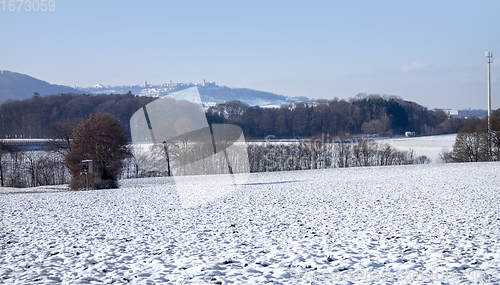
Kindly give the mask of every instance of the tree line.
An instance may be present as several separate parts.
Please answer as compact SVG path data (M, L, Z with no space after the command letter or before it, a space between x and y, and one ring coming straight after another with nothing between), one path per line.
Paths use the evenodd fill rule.
M105 94L98 95L76 94L65 94L44 96L42 97L36 95L29 99L21 100L9 100L0 106L0 133L3 138L50 138L51 129L54 124L67 121L83 120L87 118L92 114L105 113L109 114L116 118L125 128L127 134L130 134L130 126L129 121L131 116L139 109L156 98L141 96L136 96L130 93L125 94L113 94L109 95Z
M425 156L417 156L414 150L400 151L389 145L366 139L342 140L338 142L327 142L318 138L313 140L290 142L250 142L244 147L237 142L227 153L214 154L212 149L210 155L204 155L203 147L210 145L205 143L192 143L183 146L181 141L170 145L171 150L167 152L163 144L159 143L146 149L139 147L135 150L135 159L125 171L130 171L130 167L136 170L136 177L167 176L176 176L197 174L223 174L247 172L268 172L319 169L373 166L403 165L414 164L426 164L432 162ZM182 167L185 156L192 156L197 157L196 163L192 163L189 167L194 167L194 173L187 171ZM176 166L170 171L169 163ZM228 169L228 161L232 163ZM143 169L136 165L143 165Z
M326 143L320 139L310 141L293 143L267 143L263 144L253 143L249 144L248 150L250 169L251 172L265 172L298 170L319 169L373 166L403 165L412 164L426 164L432 162L425 156L417 156L414 150L400 151L387 144L382 144L366 139L344 140L333 143Z
M0 153L0 185L12 187L34 187L44 185L56 185L65 184L69 182L71 178L69 171L64 160L64 156L59 153L50 151L22 151L3 145L0 140L0 146L2 150Z
M500 161L500 109L493 111L490 118L490 126L488 131L488 118L480 119L475 118L468 120L466 125L459 130L454 144L452 150L443 152L440 156L441 160L445 162L475 162Z
M456 118L449 118L443 110L430 110L413 102L405 101L395 96L385 97L377 95L358 94L355 98L345 100L336 98L329 101L308 102L288 104L284 104L277 108L271 108L251 107L244 103L237 101L233 101L211 107L207 111L207 118L212 121L236 124L241 127L246 135L252 138L263 138L269 135L273 135L279 138L310 137L321 134L328 134L332 136L346 136L359 134L382 135L389 135L402 134L409 130L420 135L432 135L450 133L455 133L466 124L466 119Z
M273 135L279 138L309 137L320 134L328 134L332 136L344 136L360 134L370 134L387 135L402 134L407 131L415 132L420 135L432 135L457 132L468 122L464 118L449 118L442 110L430 110L423 106L392 96L358 94L355 98L347 100L337 98L327 101L284 104L278 108L263 108L256 106L252 107L240 101L231 101L208 108L206 113L209 123L230 123L240 126L249 138L263 138L269 135ZM0 135L4 138L49 138L52 126L59 121L84 120L92 114L107 113L118 119L125 128L126 134L130 139L130 118L136 111L157 98L134 95L130 93L124 94L99 95L73 94L50 95L42 97L36 95L29 99L7 101L0 106Z

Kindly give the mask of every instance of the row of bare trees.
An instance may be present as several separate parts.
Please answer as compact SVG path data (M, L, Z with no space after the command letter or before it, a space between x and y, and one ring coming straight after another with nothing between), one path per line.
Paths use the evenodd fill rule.
M425 156L417 156L413 150L405 151L400 151L387 144L380 144L373 141L359 139L351 141L342 141L334 143L312 142L288 143L266 143L260 144L256 143L249 145L248 152L251 172L261 172L334 168L368 166L400 165L409 164L419 164L430 163L430 159Z
M237 143L225 152L214 154L212 149L203 149L203 145L195 144L176 145L172 144L168 145L170 157L167 161L165 145L161 144L156 144L146 148L136 148L134 157L126 158L125 166L121 175L122 179L139 177L200 174L187 167L186 159L197 161L196 170L206 174L238 172L264 172L352 167L414 164L430 163L429 159L424 156L416 156L414 151L399 151L389 145L361 139L347 142L343 141L334 143L308 142L284 143L275 142L269 143L250 143L247 147L248 158L244 154L245 145ZM19 187L33 187L43 185L50 185L67 184L71 179L68 168L65 163L63 154L52 151L3 151L0 160L0 178L2 186ZM147 168L140 168L138 164L147 165ZM169 162L172 166L170 174L168 167Z
M198 160L197 170L205 174L251 172L265 172L299 170L373 166L416 164L425 164L431 161L425 156L417 156L413 150L405 151L400 151L391 146L364 139L325 143L319 141L285 142L246 143L237 143L228 149L227 153L209 153L200 149L203 145L192 143L184 146L189 150L183 150L181 145L169 144L169 159L164 145L156 144L149 147L144 146L135 148L135 159L130 160L121 177L127 178L137 177L181 175L190 175L194 174L182 167L187 156L192 160ZM172 165L170 174L168 164ZM137 165L147 166L142 168Z
M44 185L56 185L69 183L70 177L69 172L64 162L64 156L58 153L49 151L23 151L11 149L5 149L0 152L0 180L1 186L14 187L34 187Z
M193 142L159 143L149 146L136 146L134 149L135 157L129 160L122 176L124 178L140 177L159 176L176 176L206 174L225 174L249 172L248 164L248 160L245 143L238 142L227 147L223 150L219 152L215 152L212 143L202 143L198 142Z

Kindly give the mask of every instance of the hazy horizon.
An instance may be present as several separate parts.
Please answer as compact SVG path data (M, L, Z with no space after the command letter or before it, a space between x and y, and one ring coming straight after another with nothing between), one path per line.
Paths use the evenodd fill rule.
M66 2L53 0L55 11L10 11L0 6L0 23L4 28L3 44L0 48L0 69L26 74L50 83L69 86L88 87L98 84L111 85L144 85L145 81L153 85L175 82L181 83L211 81L231 87L255 89L288 96L331 99L335 97L349 99L359 93L395 95L431 108L468 109L487 109L487 68L485 51L499 51L500 41L493 28L500 26L498 14L500 2L483 0L480 4L462 1L403 3L396 1L371 2L365 1L353 3L322 1L304 2L284 1L243 3L227 1L185 1L181 2L153 1L142 3L135 1L78 1ZM492 84L492 109L500 109L499 61L494 58L491 66Z

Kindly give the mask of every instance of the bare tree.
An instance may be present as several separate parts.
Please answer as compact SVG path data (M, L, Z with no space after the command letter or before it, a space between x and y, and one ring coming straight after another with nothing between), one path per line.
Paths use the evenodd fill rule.
M73 131L75 127L79 125L83 121L80 119L72 119L74 120L69 120L57 122L52 125L50 131L50 136L51 140L50 145L50 150L54 151L63 155L64 156L68 155L71 151L71 142L73 138Z
M455 142L453 147L452 158L454 162L471 162L488 161L488 140L487 133L482 126L478 125L476 126L466 126L457 134Z

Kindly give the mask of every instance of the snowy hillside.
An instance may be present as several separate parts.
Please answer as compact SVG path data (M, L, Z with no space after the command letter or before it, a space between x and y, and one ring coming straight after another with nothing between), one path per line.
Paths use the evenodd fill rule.
M190 83L181 84L150 86L107 86L99 84L92 87L84 88L80 88L81 91L92 94L124 94L130 91L133 94L142 96L159 97L163 97L175 92L191 87L198 86L201 99L204 106L211 106L229 101L239 100L246 103L251 106L272 107L278 107L284 103L306 102L310 100L306 97L294 97L279 95L269 92L259 91L251 89L241 88L232 88L225 86L219 86L212 83L208 86L197 85Z
M337 284L336 279L358 283L395 284L413 279L466 285L485 277L489 283L498 284L495 274L500 265L500 202L500 163L477 163L472 164L435 164L389 167L375 167L251 174L246 182L233 189L232 185L207 183L208 177L193 177L175 185L171 178L143 179L122 181L123 189L73 192L47 189L45 193L13 193L6 189L0 190L1 225L0 230L0 283L13 284L53 283L76 284L256 284L312 284ZM214 200L187 208L181 206L179 193L185 191L225 194Z

